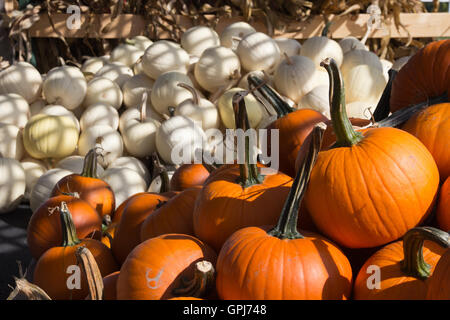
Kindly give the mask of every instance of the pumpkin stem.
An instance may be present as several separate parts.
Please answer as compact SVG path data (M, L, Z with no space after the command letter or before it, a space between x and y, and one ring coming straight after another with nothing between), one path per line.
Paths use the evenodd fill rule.
M169 192L170 183L169 178L166 167L161 164L158 154L154 152L151 157L153 166L153 172L152 176L153 178L151 184L152 184L154 180L158 177L160 177L161 181L161 185L160 192L158 193L162 193Z
M277 117L280 118L294 111L294 109L286 103L274 89L257 76L250 74L247 78L248 83L250 90L255 90L273 107L277 114Z
M237 182L244 188L246 188L256 184L261 184L263 180L263 176L259 172L255 159L250 160L250 148L254 149L255 145L254 144L250 145L250 138L247 133L251 129L250 127L244 97L249 93L246 91L239 91L233 96L232 101L234 112L235 118L236 132L242 130L244 134L245 143L244 154L244 163L239 165L240 169L240 176Z
M189 85L184 83L178 83L178 85L176 86L183 88L187 90L192 94L193 98L193 102L195 105L199 105L199 97L196 89Z
M330 27L332 23L332 21L328 21L325 25L321 33L321 36L326 37L328 37Z
M423 255L423 245L425 240L434 242L445 248L450 248L450 234L436 228L430 227L417 227L409 230L403 237L403 243L404 259L401 263L401 269L406 275L420 279L425 279L429 277L431 273L431 266L425 262Z
M270 235L282 239L298 239L303 237L297 228L298 213L300 204L306 192L307 187L312 169L314 165L321 147L321 145L324 129L320 126L315 126L313 130L301 148L305 148L306 152L302 154L304 157L301 165L298 171L283 208L276 226L267 233Z
M84 159L83 167L82 171L80 175L84 177L94 178L98 178L97 173L97 165L98 147L93 147L95 148L90 149L88 153L86 155Z
M6 300L52 300L45 291L36 285L31 283L23 277L20 278L14 277L16 287L14 289L10 294Z
M90 300L102 300L103 290L103 280L97 263L94 257L88 248L82 246L77 248L75 253L77 260L77 264L80 265L83 272L86 277L88 283Z
M329 96L330 98L330 111L333 129L337 138L334 147L350 147L356 144L362 140L363 136L354 130L346 112L345 101L345 93L343 80L339 68L334 59L328 58L323 60L320 65L325 68L328 73L330 82Z
M61 225L63 236L63 241L62 246L65 247L70 246L74 246L80 243L81 242L78 237L76 233L76 229L70 212L65 201L62 201L60 205L60 209Z
M203 260L195 264L195 268L194 275L192 279L181 279L182 283L181 287L174 289L172 293L176 296L194 297L199 298L207 296L207 295L215 285L215 271L213 266L210 262Z
M286 52L284 52L284 56L288 65L293 65L293 63L292 59L288 56Z
M147 116L146 112L147 106L148 95L147 91L144 91L142 97L141 105L140 110L140 121L141 123L145 122L145 120Z

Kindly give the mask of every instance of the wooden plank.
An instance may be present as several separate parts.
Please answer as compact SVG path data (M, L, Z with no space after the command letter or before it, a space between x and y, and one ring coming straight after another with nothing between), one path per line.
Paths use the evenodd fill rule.
M111 21L111 14L104 14L92 15L91 22L87 22L87 15L81 14L81 27L77 29L68 29L67 22L69 15L65 14L53 14L52 19L56 28L64 37L71 38L87 37L116 38L126 38L142 34L148 22L141 16L129 14L122 14ZM388 20L378 29L373 32L369 37L382 38L390 32L392 38L408 38L408 31L414 38L435 37L450 37L450 13L401 13L400 20L406 29L397 30L392 20ZM356 16L331 17L332 24L330 28L330 34L332 38L341 38L351 35L359 38L363 37L367 29L368 14L360 14ZM292 24L283 32L276 32L274 37L288 37L298 39L304 39L319 35L324 26L323 17L316 16L305 22ZM31 37L58 37L57 33L53 30L46 14L41 14L41 19L31 27L30 32ZM241 17L223 19L219 21L216 29L220 33L226 25L236 21L243 21ZM194 25L193 21L183 16L176 16L177 24L184 28L188 28ZM250 22L258 31L267 32L266 24L262 21ZM169 38L170 34L162 30L158 33L160 39ZM111 22L109 31L103 33L99 31Z

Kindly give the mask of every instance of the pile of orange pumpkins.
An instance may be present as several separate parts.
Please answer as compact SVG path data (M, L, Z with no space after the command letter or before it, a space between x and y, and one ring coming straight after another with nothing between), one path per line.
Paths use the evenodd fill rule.
M357 119L349 119L346 112L343 77L334 59L324 59L321 64L330 79L330 121L312 109L288 109L267 127L279 130L280 171L268 173L264 164L245 163L216 166L204 164L183 164L177 168L164 191L136 193L116 208L114 194L110 186L96 175L98 150L94 148L86 154L83 172L66 176L56 184L49 199L33 212L28 228L28 247L36 263L32 282L48 294L51 299L90 299L93 295L86 273L81 272L81 285L76 288L68 287L68 267L80 265L79 248L86 247L95 259L93 269L101 273L100 293L96 298L118 300L198 299L301 300L380 299L385 300L450 299L450 113L450 102L431 105L416 112L398 128L378 126L375 122L361 127ZM450 95L450 39L430 43L415 54L397 74L392 84L389 106L392 115L435 97ZM233 100L236 128L249 129L245 98L237 92ZM277 92L264 83L258 89L277 98ZM287 108L280 99L275 99L274 109Z

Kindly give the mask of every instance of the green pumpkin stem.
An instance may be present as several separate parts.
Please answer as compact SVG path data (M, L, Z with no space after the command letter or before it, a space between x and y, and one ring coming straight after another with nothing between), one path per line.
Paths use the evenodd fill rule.
M326 37L328 37L330 26L332 25L332 21L330 21L326 23L321 33L321 36Z
M63 241L62 245L63 247L74 246L81 242L77 235L75 226L70 212L65 201L62 201L59 209L60 211L61 225L63 237Z
M160 193L164 193L169 191L170 185L170 183L168 173L166 167L161 164L158 154L155 152L151 155L153 167L152 181L158 177L159 176L161 180L161 184Z
M277 114L277 117L280 118L294 111L294 109L288 105L272 87L264 82L263 80L258 77L254 75L248 75L247 79L250 90L256 90L274 109Z
M401 269L406 275L420 279L427 279L431 274L431 266L425 262L423 255L423 245L425 240L432 241L445 248L450 248L450 234L436 228L430 227L417 227L408 231L403 238L403 243L404 259L401 263Z
M334 147L350 147L358 143L363 139L362 135L354 130L346 112L345 101L345 92L343 80L339 68L334 59L328 58L323 60L320 65L325 68L328 73L330 82L329 96L330 98L330 111L333 129L337 139Z
M312 169L314 165L321 147L321 145L324 129L319 126L316 126L311 133L309 137L302 146L302 148L307 148L301 165L298 171L283 208L276 226L267 233L270 235L282 239L296 239L303 238L302 234L298 231L297 224L299 207L306 191Z
M97 173L97 158L98 154L97 152L97 148L92 148L94 149L89 150L84 159L83 168L81 174L81 176L85 177L94 178L98 178Z
M245 156L244 163L239 164L240 170L240 176L237 182L244 188L246 188L256 184L261 184L265 178L261 175L257 166L256 161L250 161L250 148L255 146L250 146L250 137L245 133ZM247 130L251 129L248 118L247 113L244 96L249 93L245 91L240 91L233 96L232 101L234 111L236 128L237 130L241 129L244 133L248 132Z
M192 279L181 279L181 286L173 290L172 294L179 297L183 296L186 297L192 297L201 298L206 297L211 290L215 284L215 271L213 265L209 262L204 260L196 263L195 268L194 275Z

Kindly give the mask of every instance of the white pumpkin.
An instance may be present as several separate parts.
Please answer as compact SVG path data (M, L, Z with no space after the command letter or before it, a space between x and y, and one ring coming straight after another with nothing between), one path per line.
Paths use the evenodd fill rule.
M97 125L90 127L81 133L78 144L78 155L85 156L92 148L99 147L101 156L98 157L98 163L103 166L106 167L116 159L122 155L123 151L123 143L122 138L118 131L113 129L109 126L105 125Z
M11 158L18 160L22 158L24 154L24 150L21 131L17 126L10 124L0 123L0 152L4 157Z
M121 107L123 99L123 95L121 89L117 83L107 78L103 77L95 77L88 82L86 95L82 105L86 108L93 104L98 103L104 103L109 105L117 109Z
M243 38L249 34L257 32L249 23L243 22L235 22L225 27L220 36L220 41L222 46L235 50L237 47L239 41Z
M47 104L44 98L39 98L29 105L30 115L30 117L35 115L39 113Z
M156 134L156 148L162 160L169 164L175 164L192 163L204 148L206 136L202 128L195 124L195 122L188 118L183 116L174 116L161 124Z
M100 102L91 105L86 109L81 117L80 122L80 126L82 131L84 131L88 128L95 125L105 125L110 126L113 130L117 130L119 125L119 114L117 109L105 103Z
M33 212L43 204L47 200L50 198L52 191L57 182L61 179L73 173L72 171L62 169L58 168L54 168L47 171L42 175L38 179L35 183L30 195L30 207Z
M281 55L283 56L286 54L289 56L293 56L300 55L301 44L296 40L295 39L283 38L276 38L275 41L277 44L280 50Z
M183 83L188 85L192 87L193 85L189 77L185 74L175 71L171 71L163 74L157 78L153 86L151 94L151 102L155 109L158 113L163 114L170 115L170 108L175 108L183 101L189 98L192 98L192 93L185 89L178 86L179 83Z
M148 38L148 37L140 35L136 36L132 37L134 38L128 39L126 41L127 43L132 45L136 47L141 50L145 51L152 43L153 45L153 41Z
M317 68L323 68L319 65L324 59L329 58L333 58L336 62L338 66L341 66L343 59L343 52L340 45L335 41L324 36L316 36L306 40L302 45L301 50L301 55L310 58L314 63Z
M209 92L215 92L220 89L229 85L234 81L237 81L240 77L240 62L239 58L231 49L220 46L205 49L199 60L195 65L194 72L195 78L203 89L207 90Z
M370 66L370 67L378 70L383 72L383 66L379 58L375 53L365 50L356 49L358 50L352 50L348 52L344 55L344 59L340 69L343 76L344 76L353 68L357 66L364 65Z
M131 67L137 62L139 58L143 55L144 51L137 47L130 44L124 43L125 44L120 44L117 46L111 51L111 55L110 60L113 62L119 62L129 67Z
M144 92L150 92L152 88L155 81L144 74L137 74L125 82L125 83L122 89L123 91L124 103L127 108L140 107L142 100L142 96ZM147 100L150 102L150 99Z
M399 58L393 62L392 69L398 71L406 64L411 57L412 56L406 56Z
M144 93L139 117L129 119L123 131L121 131L125 148L130 155L142 158L150 155L156 151L155 138L156 140L156 133L160 125L158 121L146 116L147 97L147 93Z
M47 74L43 84L43 94L46 100L50 104L54 104L61 105L70 110L72 110L80 106L84 99L87 89L87 82L82 72L77 67L69 66L62 66L51 69Z
M26 199L29 199L33 188L40 176L41 176L47 171L47 167L44 162L35 159L29 158L21 160L21 164L25 172L26 189L24 195Z
M146 180L136 171L127 167L112 167L107 169L106 169L100 177L104 181L109 184L114 193L115 197L115 202L116 208L120 206L123 202L136 193L145 192L147 188Z
M180 42L183 49L187 51L191 55L200 57L204 51L209 48L214 47L220 46L220 40L218 34L212 29L206 26L203 26L199 26L191 27L182 34Z
M86 60L81 67L81 70L83 73L94 74L100 70L105 64L109 62L109 58L102 56L104 57L92 57Z
M38 70L32 65L26 62L19 62L5 69L0 72L0 94L15 93L20 95L29 103L34 102L40 95L43 80Z
M236 128L235 123L234 111L232 103L232 99L235 94L240 91L246 91L241 88L234 88L227 91L219 98L218 103L218 107L220 115L222 122L226 128L232 129ZM264 114L263 107L252 94L248 94L244 99L246 106L250 127L256 128L262 119Z
M129 108L124 111L120 116L119 121L119 130L123 135L123 133L131 122L129 122L135 119L139 119L141 115L141 113L140 109L136 108ZM164 118L163 118L151 108L153 107L147 103L146 116L147 117L154 119L160 122L164 121Z
M77 118L72 111L71 111L60 105L46 105L39 113L39 114L43 114L57 116L66 116L72 119L79 133L80 131L80 124Z
M317 79L317 72L314 62L309 58L302 56L293 56L287 57L278 65L273 78L274 84L278 92L296 102L299 102L301 98L314 88L318 84Z
M367 65L360 65L352 68L350 71L343 75L346 102L348 103L358 101L373 102L379 100L387 83L387 80L384 75L382 70L377 69Z
M220 124L220 118L219 113L217 107L213 103L206 99L200 97L195 89L186 85L182 84L188 90L192 92L193 98L187 99L178 105L175 111L175 115L179 115L187 117L196 122L201 126L203 130L214 128L219 128Z
M26 178L24 169L18 161L14 159L8 158L4 158L1 154L0 156L0 214L10 212L16 208L20 203L25 194L26 186Z
M261 32L257 32L246 35L239 43L236 52L240 59L242 67L247 71L263 70L269 73L273 72L281 59L280 49L275 41L267 35Z
M368 50L366 46L360 40L355 37L351 36L349 36L342 39L338 42L342 50L343 54L345 54L350 51L353 50Z
M55 168L58 168L70 171L74 173L80 174L82 173L85 159L85 157L77 155L73 155L62 159L56 163ZM100 164L97 164L97 176L99 176L103 173L104 169Z
M157 79L163 73L171 71L177 71L182 73L186 73L189 65L189 54L176 43L165 40L160 40L155 42L147 48L142 58L142 66L146 75L153 79Z
M377 105L377 102L373 101L374 102L360 101L354 101L356 102L347 103L346 105L346 109L348 117L352 118L371 119Z
M23 140L24 146L29 155L36 159L51 158L62 158L72 154L75 150L77 145L79 133L78 129L72 118L67 116L61 116L42 114L38 114L32 117L31 117L24 129L23 134Z
M143 68L142 63L142 59L139 59L135 64L133 67L133 69L134 75L143 74L145 74Z
M248 77L249 75L253 75L256 76L267 83L267 84L272 86L273 84L273 78L268 74L262 71L258 70L254 71L252 71L247 73L242 77L241 78L237 86L237 87L242 88L246 90L249 90Z
M312 109L321 112L325 116L330 119L330 114L329 91L329 85L321 85L316 87L302 97L298 104L298 109Z
M19 128L23 128L28 120L30 112L30 109L27 101L21 96L17 94L13 93L8 94L0 95L0 122L5 123L12 124L18 126Z
M125 82L134 75L133 70L125 64L118 62L112 62L106 64L100 69L99 69L95 75L95 77L104 77L109 79L115 82L121 88Z
M387 82L389 79L389 73L388 73L391 68L392 68L393 64L391 61L384 59L380 59L380 61L382 65L383 69L383 73Z
M123 156L125 157L120 157L113 161L108 168L108 169L116 167L125 167L133 170L137 172L145 181L148 186L149 184L151 179L151 175L149 171L143 162L138 159L134 157L128 156Z

